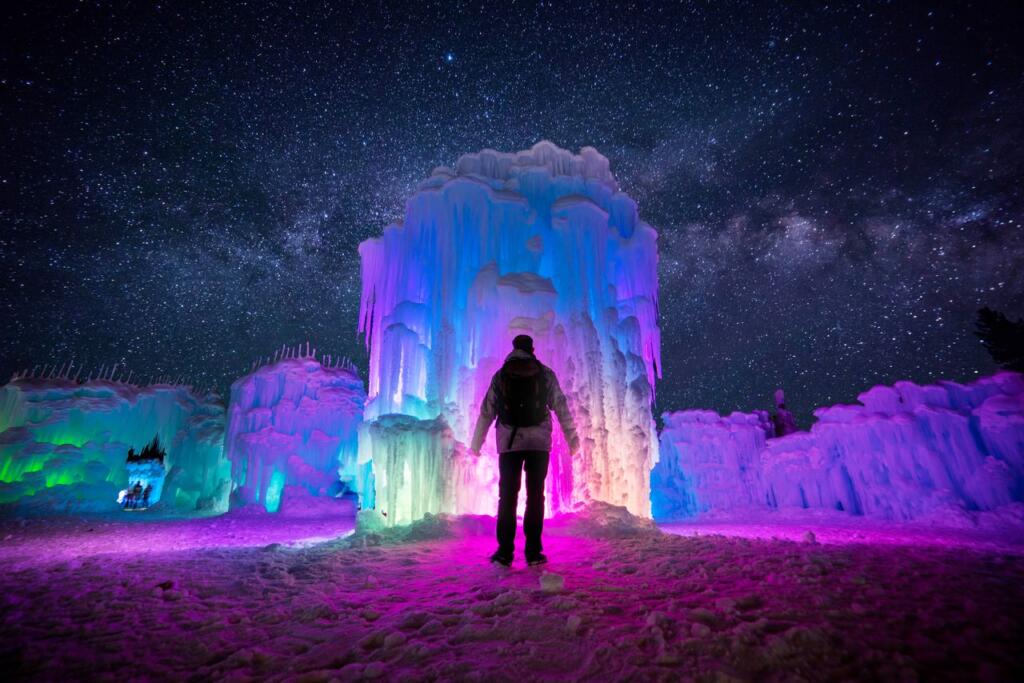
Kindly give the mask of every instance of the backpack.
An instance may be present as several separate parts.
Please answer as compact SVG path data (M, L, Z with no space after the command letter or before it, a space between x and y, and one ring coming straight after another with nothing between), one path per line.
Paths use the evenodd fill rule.
M498 395L497 407L499 420L504 425L514 427L526 427L541 424L548 415L546 376L540 362L532 358L515 358L507 361L499 372Z

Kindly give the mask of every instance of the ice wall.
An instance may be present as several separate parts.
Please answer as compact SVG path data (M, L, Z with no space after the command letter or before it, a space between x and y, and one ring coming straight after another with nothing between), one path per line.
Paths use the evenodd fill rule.
M388 526L408 524L423 517L425 513L451 513L454 508L452 477L455 444L451 429L442 419L424 420L400 414L387 414L367 424L361 435L360 448L363 453L363 462L373 462L375 494L374 506Z
M162 506L186 511L227 509L230 469L223 455L224 409L215 395L200 396L184 385L156 384L143 387L110 379L92 379L82 384L68 377L15 379L0 389L0 504L42 512L102 511L117 509L117 492L127 487L126 455L131 446L138 452L157 435L167 451L167 473L161 497Z
M686 411L666 414L661 441L662 459L652 474L652 499L656 518L681 518L709 511L822 508L892 520L939 518L964 511L991 511L1024 500L1024 374L1004 372L966 384L946 382L925 386L900 381L892 387L877 386L859 396L860 405L843 405L816 409L817 423L808 431L766 440L760 415L736 413L724 418L711 411Z
M549 513L591 498L625 506L636 514L649 515L649 471L657 459L657 443L651 409L653 387L660 370L660 338L657 323L657 234L639 219L635 202L618 188L606 158L590 147L577 155L542 141L531 149L514 154L486 151L461 157L454 168L438 167L407 203L404 221L360 245L363 286L359 330L365 333L369 352L367 421L396 413L420 420L443 420L458 442L466 443L491 377L511 349L511 338L524 332L534 337L537 358L554 369L569 400L583 444L581 455L570 460L561 432L556 426L547 491ZM458 485L454 504L457 511L494 514L494 468L460 460L450 470ZM370 457L378 478L383 468L408 464L379 460L376 451ZM485 459L494 460L493 429L484 448Z
M691 517L707 511L756 506L760 503L759 458L770 432L767 413L733 413L725 418L710 410L691 410L664 414L659 462L651 474L652 514L657 519L677 519Z
M317 359L315 351L306 346L279 350L270 362L236 381L231 388L225 449L230 462L236 499L243 504L262 504L268 511L277 512L287 491L298 491L299 486L312 496L336 496L347 490L358 490L361 474L357 465L358 445L357 440L365 399L364 385L352 365L346 360Z

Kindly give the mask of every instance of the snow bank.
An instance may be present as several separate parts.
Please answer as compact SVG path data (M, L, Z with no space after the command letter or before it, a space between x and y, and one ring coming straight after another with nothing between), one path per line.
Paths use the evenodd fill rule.
M639 219L635 202L619 190L605 158L589 147L577 155L542 141L529 150L510 155L489 150L461 157L454 169L437 168L408 202L403 224L389 225L381 236L360 244L363 285L359 329L365 333L369 352L367 421L398 413L418 420L442 419L458 442L467 441L492 374L499 368L516 334L533 336L539 359L554 369L569 400L583 444L580 456L570 459L561 431L556 428L546 495L549 515L591 498L625 506L636 514L650 515L649 473L658 456L650 405L660 365L660 334L657 324L657 232ZM459 459L458 450L448 475L460 483L453 504L457 512L493 513L495 489L492 469ZM409 485L440 501L448 481L434 477L435 467L446 455L419 451L431 465L411 465ZM366 454L376 471L378 455L374 444ZM483 451L494 459L493 431ZM438 447L448 448L446 439L435 439ZM385 439L380 446L395 454Z
M215 395L200 396L184 385L156 384L144 387L107 379L93 379L81 384L70 378L17 378L0 389L0 504L15 506L21 510L43 513L117 510L117 492L128 487L126 458L129 447L139 451L157 435L166 451L166 477L160 497L162 506L185 511L226 509L230 471L223 454L224 409Z
M363 383L349 363L343 362L335 366L318 360L307 352L295 351L239 379L232 385L225 448L231 467L236 499L241 504L261 504L269 511L277 511L286 495L300 495L300 488L313 496L335 496L347 490L357 490L361 474L357 464L358 436L365 397Z
M892 387L877 386L859 396L860 405L842 405L815 410L818 421L809 431L767 440L760 415L736 413L724 418L711 411L686 411L666 414L661 443L662 460L652 474L654 515L666 519L689 517L700 513L740 509L819 508L900 521L946 516L952 512L992 511L1024 500L1024 375L1003 372L965 384L946 382L925 386L900 381Z

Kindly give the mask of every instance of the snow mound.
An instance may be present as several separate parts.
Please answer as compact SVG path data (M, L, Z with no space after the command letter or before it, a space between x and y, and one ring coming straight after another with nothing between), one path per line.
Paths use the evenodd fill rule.
M554 533L572 536L601 539L658 536L662 533L652 520L633 515L625 507L612 505L601 501L592 501L582 506L578 511L559 516L551 520L546 527Z
M405 525L391 526L378 510L360 510L357 515L356 532L345 541L348 547L358 547L412 543L424 541L476 537L494 538L496 522L494 517L483 515L458 515L426 513L421 519ZM635 516L623 507L596 501L582 506L576 511L559 515L545 522L545 535L598 539L620 539L644 537L657 537L662 535L652 520ZM519 519L520 535L522 521Z
M408 524L395 526L389 524L378 510L360 510L357 516L356 531L345 540L348 547L359 547L397 544L480 536L493 536L495 531L495 521L492 517L472 515L458 515L425 513L422 518Z

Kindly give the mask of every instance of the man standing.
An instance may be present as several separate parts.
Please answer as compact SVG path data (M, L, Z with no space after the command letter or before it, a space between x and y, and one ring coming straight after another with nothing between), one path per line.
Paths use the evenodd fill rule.
M572 455L579 451L579 441L567 402L553 371L539 362L534 355L533 340L529 335L519 335L513 341L513 350L506 358L504 365L493 377L483 402L470 447L471 452L478 455L492 421L497 417L496 443L499 454L499 500L497 522L498 550L491 556L491 561L506 567L512 564L516 529L516 510L522 475L525 469L527 494L523 528L526 539L525 553L528 564L532 566L546 563L541 541L544 512L544 488L550 456L552 427L550 411L555 411Z

